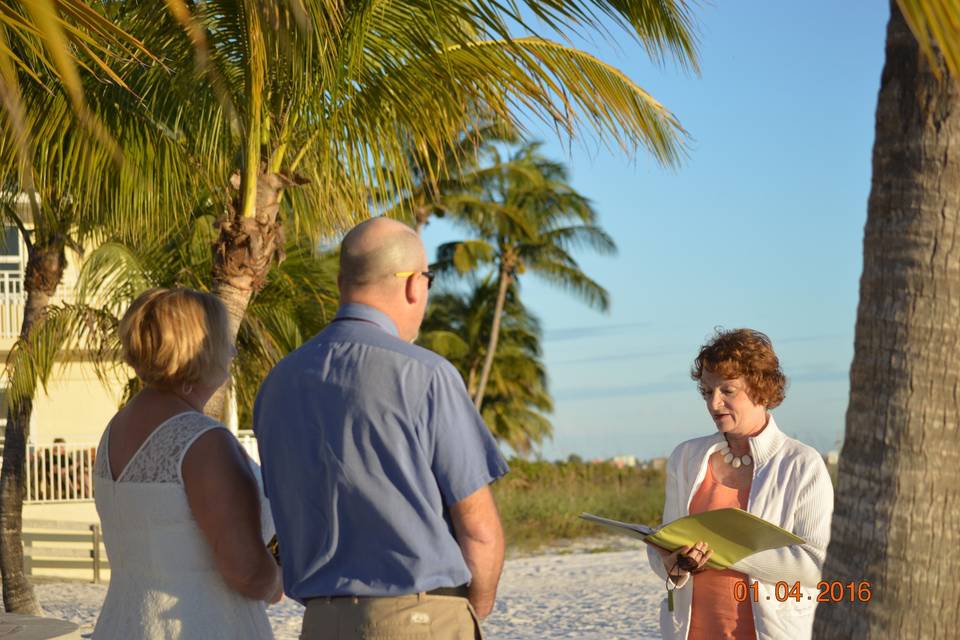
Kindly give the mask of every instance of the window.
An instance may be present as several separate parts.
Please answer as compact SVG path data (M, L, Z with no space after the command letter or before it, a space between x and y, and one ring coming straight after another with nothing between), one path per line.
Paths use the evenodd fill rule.
M0 270L5 271L21 271L21 246L19 230L15 227L2 227L2 233L0 233Z
M23 293L23 277L25 261L25 253L17 227L3 226L0 229L0 295L18 295Z

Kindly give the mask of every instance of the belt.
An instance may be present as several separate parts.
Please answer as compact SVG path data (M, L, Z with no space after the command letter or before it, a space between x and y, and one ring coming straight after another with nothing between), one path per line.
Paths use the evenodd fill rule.
M425 595L439 596L458 597L467 598L469 593L467 584L454 587L439 587L426 592ZM307 599L307 601L314 600L331 600L353 599L358 600L367 599L397 597L401 597L405 595L417 595L415 594L401 594L401 596L365 596L343 595L313 598Z
M469 593L468 586L466 585L461 585L456 587L441 587L425 592L429 595L459 597L467 598Z

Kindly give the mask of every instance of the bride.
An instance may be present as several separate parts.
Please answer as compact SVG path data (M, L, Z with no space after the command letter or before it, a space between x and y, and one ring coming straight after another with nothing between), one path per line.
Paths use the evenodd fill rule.
M204 405L226 378L235 351L228 334L226 308L212 295L186 289L155 289L140 295L119 324L124 359L136 372L144 388L113 417L101 440L96 460L95 497L112 574L105 602L93 633L93 639L158 640L162 639L259 640L272 637L264 602L276 603L283 596L279 569L264 545L265 526L271 527L251 462L227 428L202 413Z

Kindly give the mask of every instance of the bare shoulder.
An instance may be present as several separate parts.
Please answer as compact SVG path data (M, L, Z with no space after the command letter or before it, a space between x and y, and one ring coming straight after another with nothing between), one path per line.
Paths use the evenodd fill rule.
M196 438L184 456L181 471L185 484L189 485L201 478L236 480L248 476L252 478L251 472L244 453L233 435L225 427L209 429Z

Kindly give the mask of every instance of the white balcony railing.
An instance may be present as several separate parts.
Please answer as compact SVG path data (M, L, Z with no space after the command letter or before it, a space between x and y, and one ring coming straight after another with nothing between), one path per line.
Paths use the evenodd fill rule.
M23 277L21 273L14 271L0 271L0 338L15 338L19 336L25 307L26 297L23 287Z
M23 273L19 271L6 271L0 270L0 339L7 338L18 338L20 333L26 300L23 279ZM61 284L50 302L55 305L64 302L76 302L76 292L73 286L68 284Z

